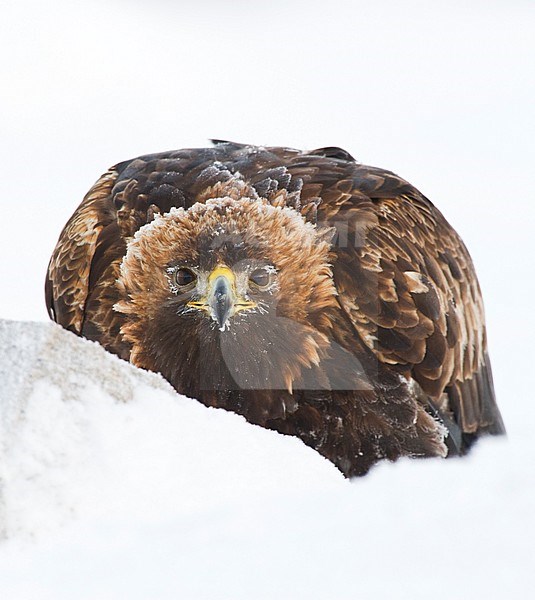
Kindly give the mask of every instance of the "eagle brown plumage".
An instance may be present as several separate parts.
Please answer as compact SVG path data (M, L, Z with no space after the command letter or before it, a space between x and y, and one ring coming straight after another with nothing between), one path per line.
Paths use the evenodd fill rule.
M340 148L325 148L309 152L277 147L266 148L216 141L211 148L182 150L144 156L115 165L98 180L63 229L50 261L46 282L46 299L51 318L76 334L101 343L106 349L142 368L160 372L178 391L209 405L236 411L252 423L297 436L335 463L346 476L362 475L381 458L459 455L465 453L480 434L505 432L495 400L486 340L482 300L472 261L460 238L432 203L411 185L391 172L359 164Z

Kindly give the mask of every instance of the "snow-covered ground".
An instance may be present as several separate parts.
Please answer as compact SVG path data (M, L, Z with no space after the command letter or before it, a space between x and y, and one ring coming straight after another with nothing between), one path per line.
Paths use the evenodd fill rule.
M535 4L529 0L453 0L446 2L378 0L274 0L270 2L91 0L5 0L0 7L0 68L3 75L0 99L0 287L0 320L0 342L0 599L236 599L529 598L535 584L535 477L533 369L535 323L532 231L535 215L533 184ZM47 322L43 293L44 271L62 226L96 178L112 164L143 153L205 144L208 137L305 148L339 145L364 162L388 168L404 176L430 197L465 239L475 262L484 295L495 384L509 437L482 441L467 459L411 461L380 465L363 479L347 483L332 465L298 441L252 426L239 417L179 397L156 375L143 373Z
M0 545L0 579L3 599L149 599L204 598L208 599L337 598L518 598L535 584L532 526L535 501L535 470L527 466L528 440L483 440L469 459L404 461L381 465L364 478L348 483L334 466L299 441L249 424L241 417L177 395L160 376L137 369L51 323L0 321L0 372L3 384L0 400L1 525L5 539Z
M196 401L179 396L161 376L138 369L108 353L98 344L80 339L55 324L0 321L0 371L3 384L0 394L0 438L2 442L2 511L0 521L8 539L42 537L77 518L109 518L119 515L134 519L169 517L205 511L256 494L270 493L286 489L305 490L310 486L344 484L344 478L329 462L297 440L249 425L243 417L226 411L207 408Z

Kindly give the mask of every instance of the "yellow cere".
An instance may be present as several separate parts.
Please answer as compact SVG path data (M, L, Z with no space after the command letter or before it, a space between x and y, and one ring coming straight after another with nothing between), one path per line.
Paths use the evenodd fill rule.
M236 291L236 278L234 272L230 268L225 265L217 265L213 271L210 274L208 278L209 288L210 289L213 282L217 277L222 276L226 278L230 283L233 291Z

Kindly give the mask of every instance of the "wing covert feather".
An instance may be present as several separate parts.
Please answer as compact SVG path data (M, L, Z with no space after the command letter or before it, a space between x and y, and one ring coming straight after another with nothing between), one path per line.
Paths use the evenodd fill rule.
M388 172L382 185L376 169L371 182L362 182L361 167L356 164L352 190L348 197L347 182L338 182L322 192L322 198L328 198L327 206L321 207L331 225L347 228L343 236L338 235L333 270L341 307L349 317L358 335L378 359L415 381L435 408L455 419L464 433L474 433L479 430L504 431L495 401L486 346L484 312L480 289L471 258L461 239L436 208L413 187Z
M52 318L64 327L78 334L82 331L85 304L87 299L92 261L99 235L103 228L115 219L110 200L112 189L118 173L112 168L100 177L84 198L82 202L67 223L61 233L49 263L45 287L47 308Z

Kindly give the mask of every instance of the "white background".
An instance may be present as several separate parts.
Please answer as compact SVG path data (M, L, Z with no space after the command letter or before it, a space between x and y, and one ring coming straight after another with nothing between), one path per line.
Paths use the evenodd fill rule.
M206 144L209 137L261 144L310 148L340 145L364 163L384 167L402 175L429 197L462 235L474 259L484 295L497 393L512 447L521 448L528 468L533 468L531 441L535 411L532 380L535 289L533 264L535 93L535 3L528 1L355 1L327 0L302 2L116 1L3 0L0 9L0 199L1 205L0 319L47 320L42 289L47 262L62 227L89 187L110 165L141 154Z

